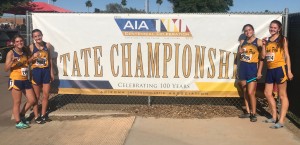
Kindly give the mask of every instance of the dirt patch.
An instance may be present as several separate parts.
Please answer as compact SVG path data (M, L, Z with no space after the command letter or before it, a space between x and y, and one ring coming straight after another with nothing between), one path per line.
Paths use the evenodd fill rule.
M122 111L130 113L133 115L148 117L152 117L179 118L204 118L223 117L232 117L237 116L242 113L242 111L233 106L221 106L201 105L154 105L150 106L140 105L141 106L129 107L125 107Z

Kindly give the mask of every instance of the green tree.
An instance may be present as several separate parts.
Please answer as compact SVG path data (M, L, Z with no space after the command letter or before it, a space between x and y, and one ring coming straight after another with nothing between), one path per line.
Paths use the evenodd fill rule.
M178 13L187 13L210 12L226 12L230 10L229 6L233 6L233 0L167 0L173 4L173 12Z
M156 4L158 5L158 14L160 11L160 7L163 2L162 0L156 0Z
M87 0L85 4L88 9L88 13L89 12L89 8L92 7L92 3L91 0Z
M102 11L98 8L95 8L94 11L94 13L100 13Z
M106 5L106 10L101 12L106 13L144 13L146 12L142 10L138 10L134 8L126 8L121 5L122 4L115 3L111 3Z
M127 0L122 0L121 3L122 6L126 6L127 4Z
M33 1L31 0L1 0L0 5L0 16L2 16L5 11L6 13L6 11L19 6L28 7L29 9L29 3L27 3Z
M51 0L54 6L54 3L58 0Z

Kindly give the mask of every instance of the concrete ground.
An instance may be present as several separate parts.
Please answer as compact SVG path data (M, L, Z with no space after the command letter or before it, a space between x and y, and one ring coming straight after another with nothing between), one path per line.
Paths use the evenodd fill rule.
M82 120L74 120L54 121L42 125L38 124L32 124L30 128L26 129L16 129L13 125L8 127L2 128L0 133L0 137L1 145L122 145L133 123L135 117L103 117L99 118L93 118Z
M12 120L10 126L0 126L0 144L7 145L81 145L85 144L92 145L175 145L206 145L210 144L215 145L266 145L270 144L275 145L300 145L300 138L295 135L286 128L276 129L271 129L268 127L272 124L262 123L263 117L258 117L258 122L254 123L250 122L249 119L240 119L236 117L204 119L183 119L161 118L149 118L129 116L122 114L117 116L115 112L112 116L106 113L102 114L98 112L87 112L76 115L75 111L70 113L74 115L71 119L62 119L66 116L70 116L59 111L57 113L53 112L51 116L54 120L43 125L32 123L30 129L16 129ZM81 118L80 115L86 115Z
M286 128L278 129L274 130L269 128L270 124L263 123L262 120L266 118L262 117L258 117L258 122L254 123L250 122L249 119L240 119L236 117L232 118L195 119L179 119L157 118L141 118L137 117L133 126L131 129L126 141L125 145L195 145L270 145L282 145L286 144L291 145L300 145L300 139L288 130Z

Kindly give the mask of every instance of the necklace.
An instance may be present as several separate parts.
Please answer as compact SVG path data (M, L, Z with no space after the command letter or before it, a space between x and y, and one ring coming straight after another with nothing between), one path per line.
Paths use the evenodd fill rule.
M21 55L23 55L23 51L19 52L21 51L17 51L14 47L13 50L14 51L18 54Z

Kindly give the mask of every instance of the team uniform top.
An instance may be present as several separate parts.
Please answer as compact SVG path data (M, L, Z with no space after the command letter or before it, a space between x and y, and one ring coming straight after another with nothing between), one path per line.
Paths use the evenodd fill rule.
M40 50L39 50L34 43L33 46L34 46L32 54L36 53L36 52L40 53L39 57L35 60L34 59L32 67L33 69L36 68L47 68L49 66L48 62L49 56L48 52L49 54L49 50L46 46L46 44L44 41L44 48Z
M249 43L248 44L246 39L245 39L241 46L242 50L243 48L243 53L241 55L240 60L244 62L253 63L258 63L259 57L258 45L257 42L258 38L256 38L253 42Z
M27 80L28 78L28 63L27 59L28 59L26 54L23 51L22 54L18 54L13 48L13 52L14 58L17 58L17 61L13 62L12 67L10 73L10 79L13 80Z
M265 59L267 60L267 68L270 69L271 69L284 66L285 65L286 65L284 54L284 49L280 48L279 44L278 43L278 38L274 41L270 41L270 37L265 48L266 50L266 55Z

